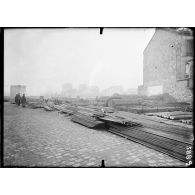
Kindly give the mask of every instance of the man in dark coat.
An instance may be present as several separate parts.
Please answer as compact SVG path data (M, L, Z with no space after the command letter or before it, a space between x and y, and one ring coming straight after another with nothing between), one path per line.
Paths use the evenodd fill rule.
M15 103L18 104L17 102L18 100L18 94L16 94L15 99Z
M19 107L21 102L21 97L19 92L18 95L17 102L19 103L17 103Z
M22 106L25 107L26 105L26 98L24 93L21 99Z

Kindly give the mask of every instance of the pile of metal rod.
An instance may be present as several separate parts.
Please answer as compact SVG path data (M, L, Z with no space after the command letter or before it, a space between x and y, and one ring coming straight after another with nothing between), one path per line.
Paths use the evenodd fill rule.
M169 155L175 158L177 158L183 161L186 161L186 146L192 146L194 138L192 129L176 126L168 124L163 124L156 121L151 120L147 117L139 116L141 115L125 113L124 112L122 113L117 113L119 114L117 115L125 118L125 116L131 121L138 122L143 126L133 126L133 127L121 125L119 124L115 124L111 122L107 122L107 126L109 127L108 131L119 135L127 138L131 140L139 143Z
M54 110L50 107L46 105L42 107L47 111L52 111Z
M141 124L136 122L134 122L130 120L125 119L118 116L115 116L111 114L107 114L106 116L102 117L98 117L99 120L103 121L107 124L113 123L114 124L119 124L127 126L141 126Z
M190 120L181 120L181 122L189 125L192 125L193 122L191 118Z
M193 132L193 128L185 127L178 125L175 123L169 124L161 122L165 119L162 120L161 118L155 118L148 116L142 115L131 113L124 112L120 111L121 112L117 112L113 115L118 116L125 118L125 119L140 123L144 126L149 128L162 129L163 131L180 132L185 132L187 134L192 134ZM176 125L173 125L174 124Z
M186 142L172 138L160 135L154 134L156 133L147 132L145 128L143 127L136 127L138 128L130 127L132 128L122 126L120 127L117 125L111 124L108 126L110 126L108 131L115 133L128 139L136 142L156 150L169 155L185 162L186 161L186 147L188 146L192 146L192 143L188 141L189 142Z
M87 114L81 113L82 112L78 112L74 114L73 114L71 118L72 121L80 124L90 128L97 128L95 129L103 128L105 127L105 123Z
M168 119L181 122L183 123L190 124L188 125L192 124L192 112L174 111L176 112L167 112L153 113L149 113L145 115L152 116L157 116L159 117Z
M48 105L55 110L60 111L58 112L66 114L66 116L72 115L77 112L78 109L76 107L64 104L60 105L50 105L52 104Z
M96 109L88 107L82 107L81 106L77 107L77 108L79 112L87 113L92 116L96 117L100 116L98 117L102 117L106 115L99 109L101 108L96 108Z
M164 112L152 113L148 113L145 115L152 116L156 116L164 118L171 119L171 117L178 116L182 116L180 117L187 116L191 116L192 118L192 112L186 112L180 111L176 111L174 112Z
M39 102L28 102L27 105L29 107L35 109L39 108L43 108L45 106Z
M122 106L117 106L115 107L119 110L122 110L134 113L139 113L139 114L143 113L160 112L179 111L183 108L179 107L175 107L161 106L151 106L135 105L130 106L120 105Z

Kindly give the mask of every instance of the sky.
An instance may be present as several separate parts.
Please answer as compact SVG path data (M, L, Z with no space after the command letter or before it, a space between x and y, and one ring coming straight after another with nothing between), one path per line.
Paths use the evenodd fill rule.
M104 28L102 36L99 32L99 28L67 28L63 29L6 29L4 35L4 84L5 94L9 95L10 85L26 85L27 89L27 95L40 95L49 91L56 93L61 93L63 83L72 83L73 87L77 88L81 84L94 85L98 86L100 90L107 88L114 85L121 85L124 89L135 88L143 83L143 51L153 35L155 30L151 28Z

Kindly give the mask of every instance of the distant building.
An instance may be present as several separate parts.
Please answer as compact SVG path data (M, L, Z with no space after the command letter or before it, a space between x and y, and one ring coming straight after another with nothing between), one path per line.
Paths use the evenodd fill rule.
M173 97L178 101L192 102L192 81L193 77L192 73L193 65L193 56L194 52L193 43L193 33L190 29L184 28L157 28L152 38L147 46L144 51L143 56L143 85L138 87L138 95L155 95L160 94L167 93Z
M137 88L129 88L126 92L126 94L133 95L137 94Z
M21 95L26 93L26 86L24 85L11 85L10 88L10 97L13 98L14 98L17 93L21 93L19 94Z
M62 85L62 94L61 92L62 97L71 97L72 95L72 90L73 88L71 83L66 83Z

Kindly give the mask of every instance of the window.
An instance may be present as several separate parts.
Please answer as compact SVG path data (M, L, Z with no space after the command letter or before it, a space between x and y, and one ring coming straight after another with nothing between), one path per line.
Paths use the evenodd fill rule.
M184 54L183 52L184 56L193 56L194 50L193 43L193 39L188 39L190 40L186 40L185 43Z
M187 86L189 89L193 89L193 82L192 78L191 78L187 80Z
M189 78L191 76L190 73L190 68L191 70L190 65L188 62L185 64L185 78Z
M184 56L182 60L180 64L179 62L177 65L177 73L176 75L177 81L184 80L194 77L192 76L193 74L193 59L189 59L189 56L188 59L185 57Z

